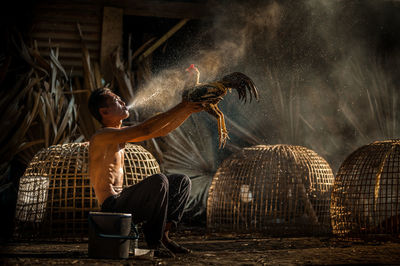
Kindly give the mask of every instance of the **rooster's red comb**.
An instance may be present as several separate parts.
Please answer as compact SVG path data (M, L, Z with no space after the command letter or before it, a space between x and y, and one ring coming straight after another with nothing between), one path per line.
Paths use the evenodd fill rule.
M189 70L195 69L195 68L194 64L191 64L186 70L187 71L191 71Z

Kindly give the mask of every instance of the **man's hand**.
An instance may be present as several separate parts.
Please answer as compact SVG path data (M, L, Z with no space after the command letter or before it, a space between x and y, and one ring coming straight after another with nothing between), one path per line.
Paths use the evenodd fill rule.
M205 105L204 104L200 102L196 102L182 101L181 104L184 105L185 110L186 110L191 113L196 113L204 110L205 109Z

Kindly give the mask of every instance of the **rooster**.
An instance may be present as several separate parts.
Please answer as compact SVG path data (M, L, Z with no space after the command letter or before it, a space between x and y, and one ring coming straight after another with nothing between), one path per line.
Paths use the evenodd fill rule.
M182 98L187 101L196 102L202 102L206 112L217 118L219 138L219 148L224 147L226 143L226 139L229 139L228 133L225 124L223 112L218 108L218 104L228 92L231 92L231 89L236 89L240 100L246 102L247 98L247 90L250 97L250 103L254 95L257 101L258 99L258 91L255 85L251 79L243 73L237 72L232 73L223 77L222 80L209 83L199 83L200 74L199 70L192 64L189 68L185 69L188 73L185 83L185 88L182 94Z

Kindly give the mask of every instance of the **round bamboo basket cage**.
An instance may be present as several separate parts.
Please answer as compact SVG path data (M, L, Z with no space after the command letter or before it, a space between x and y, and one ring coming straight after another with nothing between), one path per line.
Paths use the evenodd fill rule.
M331 168L325 160L313 151L301 146L281 145L259 145L246 148L227 159L221 164L214 177L210 188L207 207L207 226L215 230L232 230L238 232L250 232L255 231L271 235L289 235L322 234L329 233L330 229L329 211L330 201L330 194L334 178Z
M382 238L399 238L400 230L400 140L388 140L386 141L378 141L361 147L348 156L341 166L336 176L332 192L331 207L332 227L333 233L341 238L349 240L362 240Z
M55 145L40 151L34 156L20 180L15 219L16 225L15 238L82 238L87 236L88 230L88 212L99 210L98 204L90 184L88 168L88 142ZM125 146L124 186L132 185L155 173L159 173L159 166L155 158L141 146L130 144Z

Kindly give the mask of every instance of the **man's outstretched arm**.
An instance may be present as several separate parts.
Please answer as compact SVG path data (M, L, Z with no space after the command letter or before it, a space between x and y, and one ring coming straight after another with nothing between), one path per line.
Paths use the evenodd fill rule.
M165 126L161 128L157 131L154 131L151 137L152 138L154 138L167 135L169 133L180 126L193 112L198 112L203 110L204 108L201 103L195 103L197 104L185 102L187 103L185 104L190 104L191 105L190 109L192 109L193 110L189 111L188 113L187 108L182 108L176 116L176 118L171 121L168 122ZM180 103L183 104L185 103Z
M120 129L110 128L105 128L102 132L97 134L94 136L96 140L102 142L103 144L112 143L134 142L138 142L157 137L166 135L167 134L178 127L193 113L203 110L203 108L200 103L182 102L166 112L157 115L149 119L138 125L126 127Z

